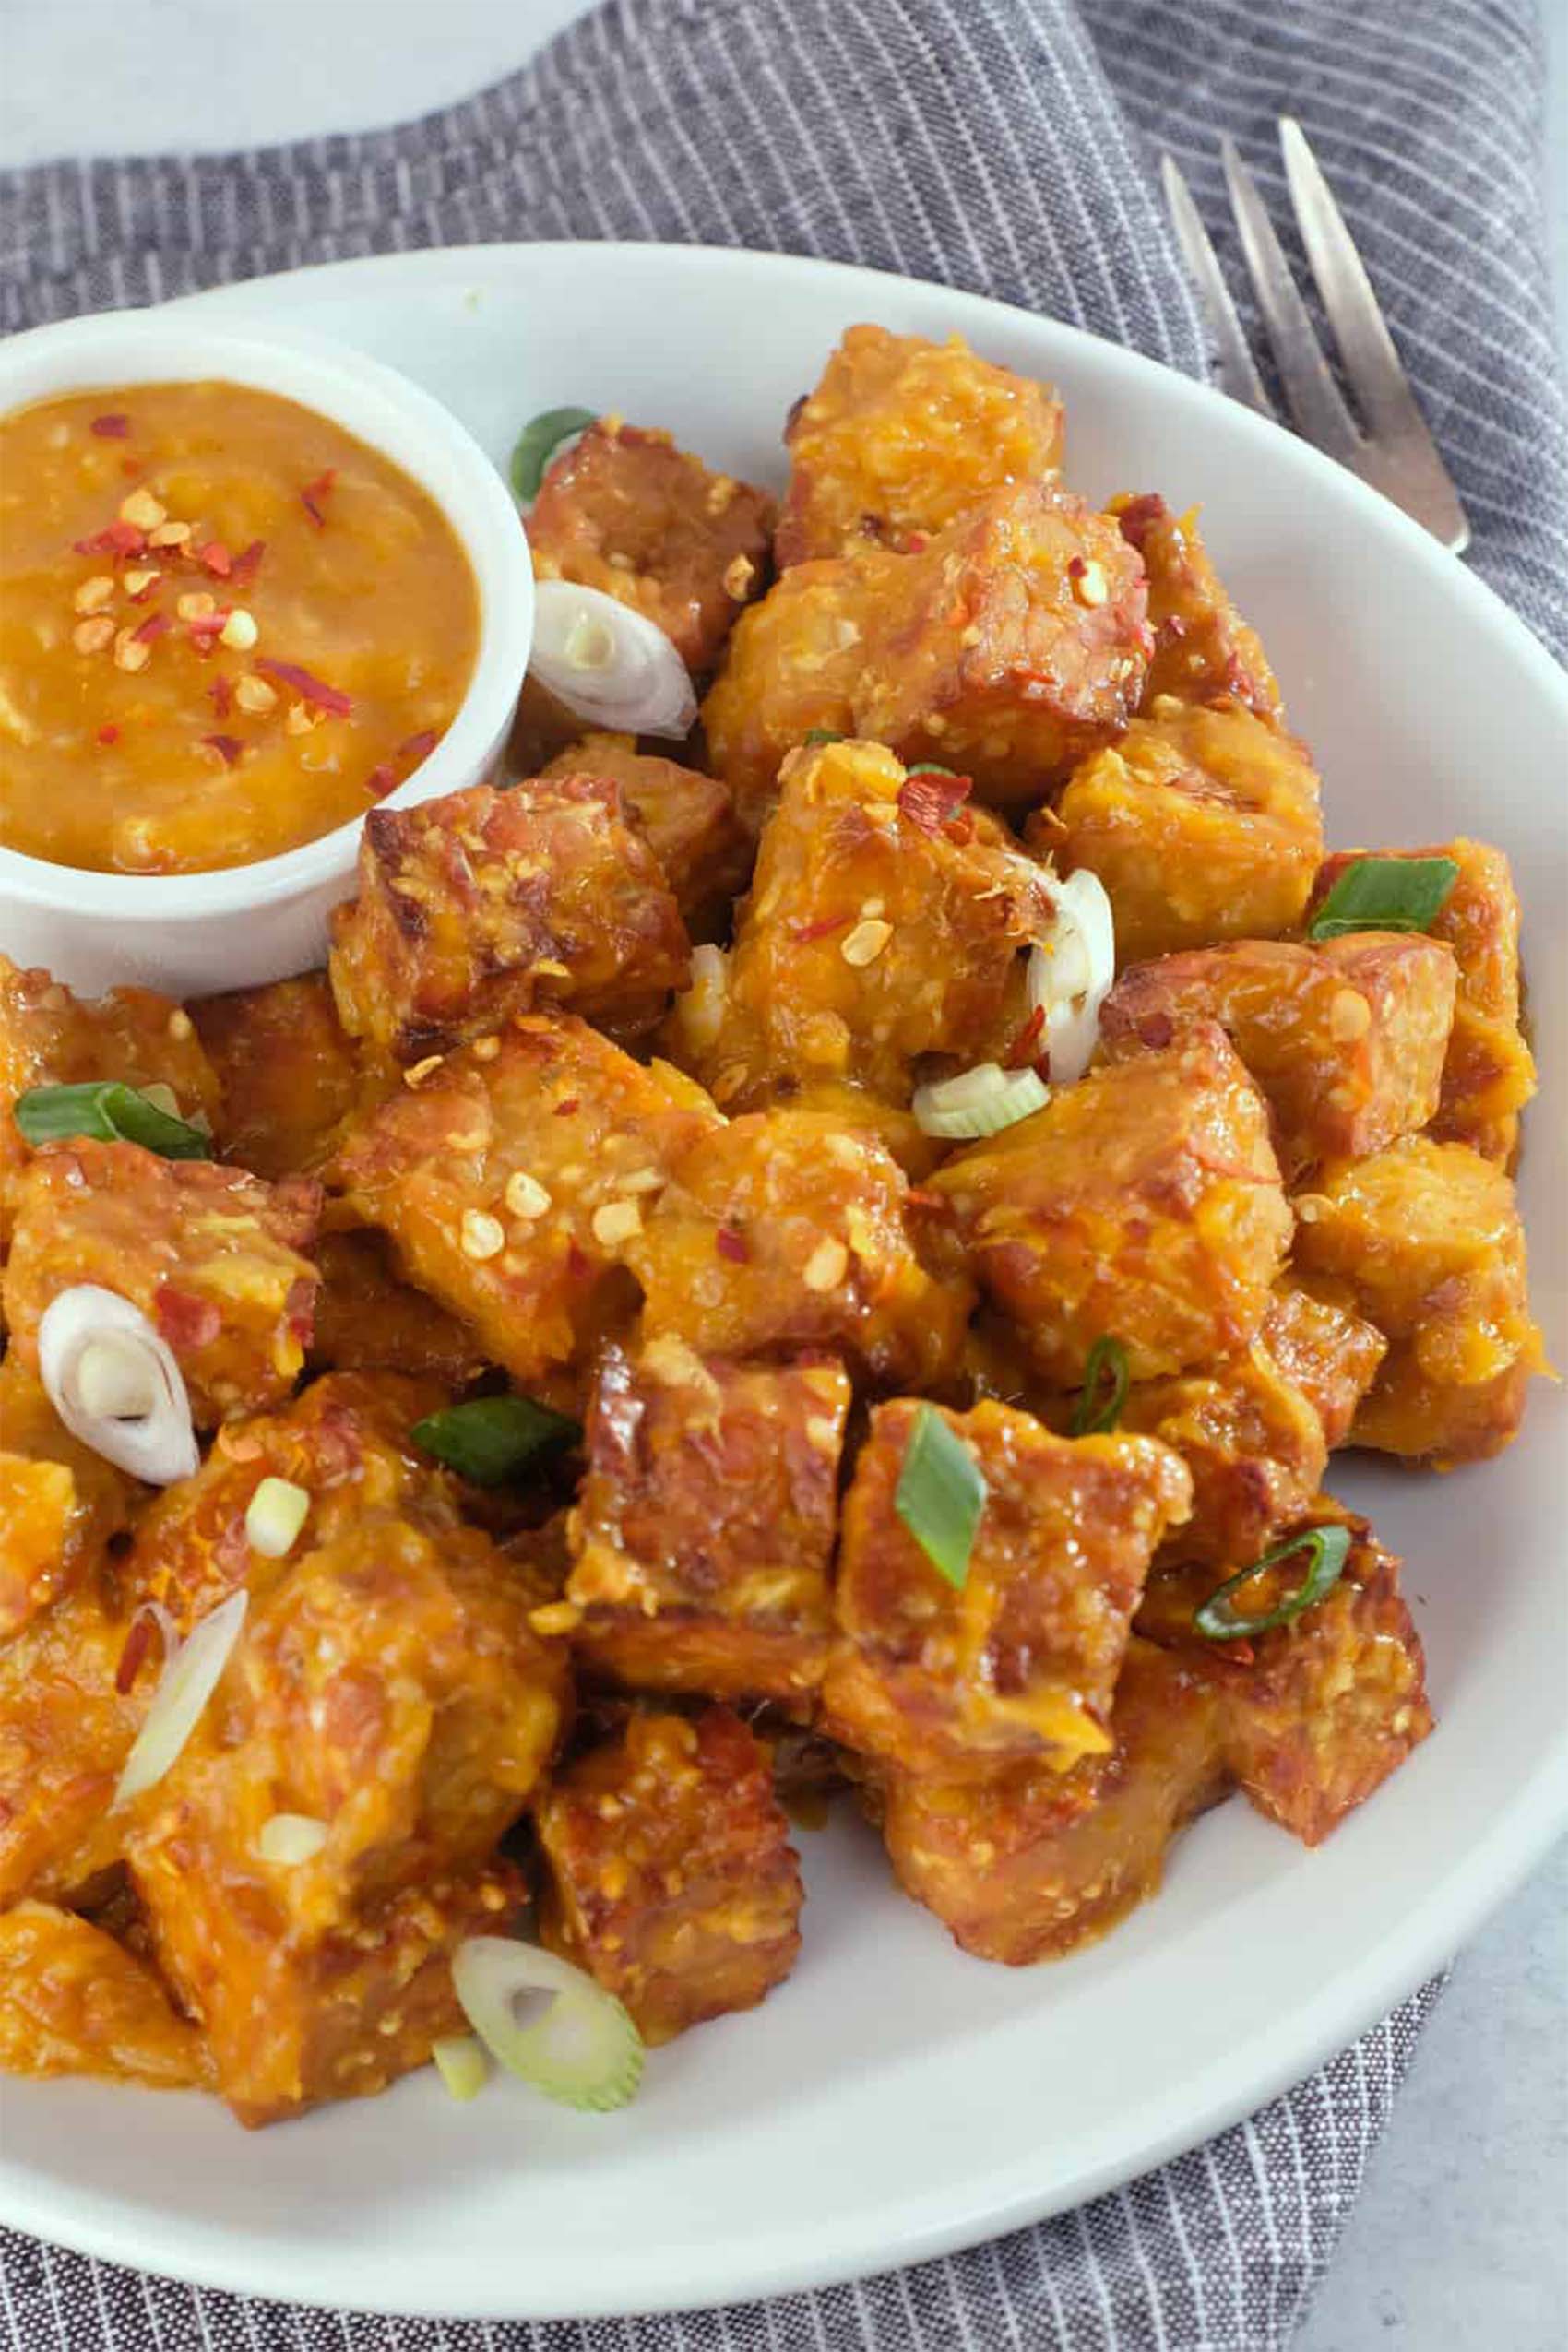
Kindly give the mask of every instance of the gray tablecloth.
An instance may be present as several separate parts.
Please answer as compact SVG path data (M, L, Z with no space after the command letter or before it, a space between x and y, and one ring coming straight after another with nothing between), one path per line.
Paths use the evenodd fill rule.
M1405 0L1397 11L1332 0L1262 8L1241 0L612 0L505 84L412 126L254 153L133 162L79 160L0 176L0 323L10 328L311 262L414 246L530 237L666 238L813 253L938 279L1051 313L1201 374L1204 332L1170 246L1150 168L1154 149L1171 148L1227 249L1217 157L1219 132L1236 134L1280 220L1286 218L1274 116L1298 114L1335 184L1475 525L1474 564L1560 654L1568 652L1568 431L1555 363L1539 196L1540 35L1528 0ZM1061 2346L1072 2352L1269 2352L1287 2344L1325 2265L1437 1989L1431 1985L1322 2073L1237 2129L1111 2197L966 2256L808 2297L626 2328L388 2323L197 2293L0 2233L0 2338L15 2352L241 2352L350 2346L352 2352L515 2352L550 2346L899 2352L906 2346Z

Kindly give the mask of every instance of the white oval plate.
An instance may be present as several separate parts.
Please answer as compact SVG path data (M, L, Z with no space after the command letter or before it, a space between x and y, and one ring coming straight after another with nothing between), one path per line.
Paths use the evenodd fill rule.
M1563 1705L1565 1398L1542 1384L1524 1439L1503 1462L1436 1480L1336 1463L1335 1482L1405 1555L1441 1727L1401 1774L1313 1854L1233 1800L1178 1846L1164 1892L1104 1944L1036 1971L1004 1971L959 1955L933 1918L895 1894L874 1837L846 1816L804 1844L810 1895L800 1968L763 2010L700 2030L652 2058L641 2100L614 2119L576 2118L507 2086L459 2109L427 2072L389 2095L247 2137L215 2102L76 2084L5 2084L0 2107L0 2217L97 2254L238 2290L416 2315L517 2317L629 2313L774 2293L907 2263L1078 2203L1195 2144L1302 2076L1443 1962L1540 1855L1568 1810ZM960 329L987 355L1055 380L1068 400L1071 480L1091 495L1158 486L1177 505L1198 500L1218 563L1261 634L1324 775L1331 839L1344 845L1436 840L1469 829L1509 849L1523 894L1539 1058L1558 1084L1531 1114L1524 1185L1538 1307L1559 1360L1568 1360L1562 1188L1568 1074L1568 684L1522 625L1455 560L1355 480L1253 414L1119 349L981 300L843 267L739 254L587 244L481 248L340 265L202 298L210 313L330 332L403 370L447 402L499 460L534 411L577 401L670 427L707 458L749 478L779 479L781 419L845 325L862 318L934 336Z

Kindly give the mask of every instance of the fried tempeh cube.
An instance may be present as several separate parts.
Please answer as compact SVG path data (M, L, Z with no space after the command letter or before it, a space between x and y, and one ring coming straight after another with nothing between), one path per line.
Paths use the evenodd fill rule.
M306 1493L309 1506L291 1552L296 1558L346 1536L363 1519L388 1512L436 1534L462 1525L454 1482L410 1438L413 1424L447 1401L443 1387L394 1375L339 1373L319 1379L279 1411L224 1425L197 1472L156 1497L138 1516L125 1572L137 1595L167 1609L182 1634L243 1584L271 1581L273 1567L249 1542L245 1520L256 1491L266 1478L283 1480Z
M648 842L623 807L620 787L611 778L577 774L497 789L484 784L406 809L377 808L365 820L359 858L357 897L333 913L330 978L344 1028L402 1062L414 1063L461 1041L493 1032L515 1014L563 1004L624 1038L652 1028L689 973L689 946L678 909Z
M39 1323L53 1298L77 1285L96 1285L120 1294L147 1315L169 1345L182 1370L198 1427L274 1404L287 1396L303 1362L311 1334L317 1274L306 1257L319 1213L320 1189L307 1179L289 1179L275 1187L244 1170L204 1161L168 1161L135 1145L82 1140L46 1146L34 1156L18 1189L18 1218L2 1293L13 1343L25 1367L37 1368Z
M1118 1420L1118 1429L1158 1438L1179 1452L1193 1478L1192 1515L1169 1538L1165 1555L1187 1562L1236 1562L1262 1553L1275 1530L1301 1515L1313 1502L1326 1465L1327 1448L1322 1420L1310 1399L1283 1371L1261 1338L1234 1358L1171 1378L1131 1384Z
M0 1258L8 1243L14 1186L29 1153L11 1114L16 1101L24 1092L42 1087L115 1079L139 1088L167 1087L182 1118L215 1122L220 1105L219 1082L187 1015L174 999L140 988L115 989L96 1002L80 999L43 969L20 969L0 952Z
M102 1563L106 1544L128 1526L137 1485L69 1434L39 1382L14 1350L0 1365L0 1643L8 1638L52 1602Z
M1145 689L1145 707L1164 694L1194 705L1228 697L1278 723L1284 721L1278 687L1255 633L1242 621L1214 568L1197 527L1195 509L1177 517L1156 493L1113 498L1108 510L1143 560L1148 582L1148 614L1155 647Z
M927 1267L911 1241L909 1186L891 1151L869 1130L848 1131L836 1112L780 1110L744 1115L697 1135L674 1166L673 1180L625 1248L626 1261L644 1288L644 1334L683 1340L700 1354L740 1359L820 1349L842 1353L874 1380L920 1387L939 1380L956 1360L972 1293L962 1274L939 1281Z
M354 1213L388 1232L402 1268L417 1285L473 1327L486 1353L525 1384L586 1348L617 1304L635 1305L620 1267L674 1160L718 1116L688 1083L640 1066L579 1020L524 1016L499 1036L456 1052L350 1130L329 1174L347 1190Z
M800 750L784 760L779 800L764 828L751 892L741 911L717 1032L696 1062L724 1108L751 1106L822 1081L848 1081L898 1107L909 1103L921 1056L949 1055L963 1067L1004 1054L1026 1019L1023 956L1051 920L1051 877L988 811L967 809L941 778L911 776L880 745L846 742Z
M1398 1562L1377 1542L1366 1523L1323 1496L1295 1525L1303 1532L1323 1525L1348 1526L1353 1538L1345 1569L1325 1597L1289 1622L1247 1640L1209 1642L1194 1627L1193 1613L1215 1588L1213 1571L1181 1570L1151 1578L1137 1622L1139 1633L1170 1648L1187 1669L1206 1679L1219 1701L1223 1760L1256 1807L1311 1847L1319 1843L1392 1774L1432 1728L1421 1644L1399 1589ZM1267 1614L1299 1586L1308 1563L1300 1555L1281 1561L1237 1588L1230 1604L1243 1618Z
M548 1873L539 1913L541 1940L623 2000L647 2042L659 2044L707 2019L756 2005L790 1973L800 1948L798 1922L804 1892L766 1750L731 1710L715 1705L692 1720L671 1715L634 1714L617 1736L579 1757L553 1780L538 1802L535 1818Z
M1358 1411L1349 1442L1447 1467L1496 1454L1516 1435L1530 1376L1545 1367L1540 1337L1528 1308L1525 1241L1512 1182L1501 1169L1464 1145L1407 1135L1380 1155L1324 1169L1311 1193L1298 1198L1297 1265L1310 1277L1324 1277L1347 1284L1355 1306L1392 1343L1375 1381Z
M956 334L942 344L867 324L847 329L814 389L792 410L785 434L792 467L774 545L780 567L840 553L862 539L902 551L951 523L990 493L1014 482L1052 479L1062 464L1063 407L1051 388L979 358Z
M1158 1888L1168 1847L1186 1823L1226 1792L1229 1778L1220 1752L1218 1703L1210 1686L1177 1659L1134 1637L1123 1663L1111 1718L1111 1753L1085 1760L1064 1775L1038 1764L1015 1765L983 1779L954 1781L897 1775L885 1786L883 1831L895 1871L904 1890L936 1914L962 1948L982 1958L1017 1966L1060 1956L1102 1935Z
M1519 908L1508 861L1501 849L1463 837L1427 848L1374 853L1380 858L1451 858L1459 867L1458 878L1431 927L1431 936L1452 948L1458 970L1457 1002L1431 1133L1439 1140L1465 1143L1502 1166L1511 1164L1518 1140L1518 1114L1536 1090L1535 1064L1520 1028ZM1342 872L1367 852L1351 851L1327 858L1319 873L1313 901L1324 897Z
M700 676L714 669L737 612L766 586L775 506L767 493L709 469L676 445L670 434L601 418L549 467L527 523L535 572L540 580L565 579L596 588L641 612L671 638L690 671Z
M1075 497L1037 481L999 489L916 552L899 555L874 549L790 569L760 606L742 619L703 714L710 753L754 832L767 811L782 756L816 729L883 742L908 763L937 762L971 778L979 800L1003 805L1038 801L1078 762L1122 732L1141 692L1148 648L1143 565L1113 524Z
M734 1696L799 1698L820 1681L833 1623L829 1575L837 1528L837 1472L851 1391L842 1367L831 1361L751 1367L699 1356L677 1338L651 1339L636 1359L613 1347L601 1359L588 1423L588 1467L571 1526L574 1561L565 1597L582 1615L571 1633L575 1650L588 1664L634 1687Z
M350 1040L340 1026L325 972L206 999L192 1005L191 1017L221 1084L222 1100L215 1129L222 1158L272 1181L315 1170L327 1155L337 1129L361 1099L368 1085Z
M201 2087L210 2079L208 2061L196 2029L176 2013L152 1970L101 1928L70 1912L30 1900L0 1914L0 2073L38 2077L89 2075L135 2083L144 2088Z
M528 1597L487 1539L473 1530L425 1528L374 1511L257 1581L244 1630L215 1694L174 1765L136 1806L126 1852L161 1965L185 2007L202 2022L220 2089L244 2122L263 2122L323 2098L374 2089L428 2056L431 2037L456 2023L444 1965L459 1938L509 1907L508 1884L488 1868L490 1855L535 1786L562 1729L569 1688L564 1651L529 1633ZM315 1851L268 1859L266 1825L281 1814L314 1826Z
M600 777L619 784L626 810L643 831L673 895L688 930L695 937L728 929L731 900L744 883L750 863L750 846L737 818L732 796L723 781L666 757L639 752L634 736L593 731L558 755L543 770L544 779L571 775Z
M1359 1407L1389 1348L1385 1336L1352 1307L1345 1285L1303 1277L1289 1267L1275 1286L1262 1329L1263 1344L1283 1375L1307 1397L1319 1419L1330 1451L1345 1443Z
M1054 812L1051 837L1068 867L1087 866L1098 874L1111 899L1120 965L1237 939L1268 939L1293 930L1301 920L1323 850L1318 778L1302 745L1237 703L1196 708L1160 695L1112 746L1094 752L1074 773Z
M1124 969L1101 1010L1101 1040L1112 1054L1164 1043L1195 1019L1214 1019L1223 1027L1273 1111L1275 1144L1288 1180L1326 1158L1364 1157L1427 1123L1436 1110L1454 1010L1455 969L1449 949L1427 938L1368 932L1315 944L1258 940L1164 956Z
M904 1772L982 1775L1009 1761L1045 1760L1059 1773L1111 1745L1108 1723L1131 1620L1151 1560L1166 1531L1187 1516L1193 1483L1178 1455L1153 1439L1118 1436L1057 1438L1030 1415L988 1401L961 1415L909 1398L876 1407L846 1499L836 1608L840 1634L823 1689L823 1727L843 1744ZM900 1483L911 1441L926 1414L937 1414L968 1449L985 1481L985 1501L960 1590L936 1567L898 1511Z
M1081 1384L1095 1340L1111 1335L1122 1342L1134 1381L1178 1372L1245 1349L1258 1330L1290 1236L1291 1220L1268 1134L1267 1108L1221 1030L1199 1024L1167 1049L1108 1065L1055 1092L1045 1108L994 1137L959 1152L927 1182L926 1191L950 1204L983 1288L1012 1319L1044 1379L1063 1388Z
M27 1895L67 1904L79 1902L121 1859L125 1817L109 1812L113 1794L150 1700L151 1685L123 1691L116 1686L132 1624L133 1609L107 1571L100 1567L0 1645L0 1908Z

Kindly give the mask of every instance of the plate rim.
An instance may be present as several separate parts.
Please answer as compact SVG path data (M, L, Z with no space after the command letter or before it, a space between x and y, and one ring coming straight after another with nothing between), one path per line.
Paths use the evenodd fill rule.
M713 2247L699 2301L642 2252L636 2296L585 2276L570 2294L517 2289L501 2306L482 2294L415 2294L400 2280L395 2301L362 2300L341 2284L349 2266L364 2273L368 2248L352 2234L332 2248L290 2240L279 2229L257 2237L164 2212L161 2227L184 2232L176 2263L152 2275L218 2291L278 2299L278 2255L288 2253L291 2302L352 2312L456 2321L552 2320L703 2310L826 2287L951 2254L1091 2201L1199 2145L1302 2081L1434 1973L1530 1872L1568 1824L1568 1725L1516 1788L1489 1836L1430 1883L1399 1932L1336 1975L1293 2022L1283 2054L1228 2050L1211 2069L1215 2087L1195 2102L1172 2091L1129 2111L1148 2120L1065 2187L1031 2187L1027 2161L970 2177L958 2212L911 2218L907 2194L856 2205L847 2227L826 2215L816 2244L762 2234ZM349 258L208 289L156 308L245 312L303 284L413 279L414 293L481 272L518 270L539 257L567 257L580 267L757 271L841 283L849 297L874 305L879 289L913 289L953 307L956 327L1007 320L1085 354L1089 366L1125 369L1161 397L1225 407L1228 424L1267 462L1289 442L1294 462L1327 473L1377 531L1401 537L1427 565L1447 563L1446 587L1504 646L1568 724L1568 676L1532 630L1491 588L1384 498L1278 423L1229 401L1217 389L1144 354L994 297L852 264L720 246L586 240L488 243ZM60 2214L61 2183L46 2174L18 2178L0 2154L0 2221L80 2253L145 2271L148 2215L97 2191Z

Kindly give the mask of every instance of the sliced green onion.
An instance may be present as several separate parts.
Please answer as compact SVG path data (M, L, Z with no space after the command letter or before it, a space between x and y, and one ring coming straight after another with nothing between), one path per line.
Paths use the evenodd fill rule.
M956 1589L962 1590L967 1579L974 1541L987 1499L987 1482L972 1452L935 1408L922 1402L915 1416L894 1499L896 1512L939 1573Z
M844 741L844 737L837 731L824 728L814 728L807 731L802 739L804 745L815 746Z
M607 2112L624 2105L636 2094L646 2056L640 2034L624 2005L586 1973L542 1948L499 1937L476 1937L459 1945L451 1972L457 1998L476 2034L499 2064L553 2100L581 2109ZM520 1997L541 1992L552 1995L543 2014L529 2025L518 2025L515 2006Z
M256 1849L262 1859L271 1864L290 1868L301 1867L321 1852L329 1840L328 1825L317 1817L281 1812L267 1817L257 1835Z
M1410 858L1368 856L1355 860L1336 879L1309 926L1309 937L1316 942L1360 931L1428 932L1445 903L1458 875L1457 862L1447 857Z
M55 1141L82 1138L132 1142L167 1159L204 1159L211 1157L210 1139L192 1123L170 1114L143 1093L118 1080L37 1087L23 1093L13 1106L16 1123L27 1143L35 1147Z
M1129 1366L1126 1347L1112 1335L1101 1335L1093 1344L1087 1356L1083 1387L1072 1419L1071 1434L1075 1438L1114 1431L1125 1402L1129 1383Z
M528 1398L507 1395L476 1399L435 1413L414 1423L410 1434L418 1445L475 1485L496 1486L517 1479L541 1456L581 1441L581 1424Z
M450 2097L461 2104L471 2100L484 2088L489 2080L490 2067L483 2044L474 2036L451 2036L437 2039L432 2046L432 2059Z
M110 1809L117 1810L159 1783L178 1760L220 1681L243 1629L248 1604L248 1594L241 1588L201 1620L166 1664L148 1716L125 1761Z
M1050 1089L1031 1067L1007 1071L992 1061L950 1078L923 1085L915 1091L911 1107L921 1131L931 1137L973 1139L996 1134L1041 1109L1050 1099Z
M551 457L563 442L584 432L597 421L596 412L578 407L562 407L539 413L526 425L514 448L509 474L515 493L520 501L530 502L537 496Z
M1352 1545L1349 1530L1341 1525L1315 1527L1286 1538L1255 1562L1227 1580L1194 1612L1194 1625L1210 1639L1224 1641L1253 1636L1290 1621L1325 1597L1341 1576ZM1251 1619L1235 1614L1228 1597L1266 1569L1279 1565L1301 1553L1310 1554L1310 1563L1301 1583L1273 1610Z

